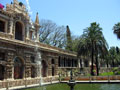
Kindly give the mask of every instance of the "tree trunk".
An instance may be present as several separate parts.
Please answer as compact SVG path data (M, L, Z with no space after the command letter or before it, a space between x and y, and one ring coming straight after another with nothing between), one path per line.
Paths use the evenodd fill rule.
M115 67L114 60L113 58L112 63L113 67Z
M98 60L98 55L96 55L96 66L97 72L97 76L99 76L99 71Z
M108 60L107 59L107 69L109 66Z
M91 68L91 74L93 77L94 73L93 71L94 67L93 65L94 59L94 52L93 43L92 41L92 45L91 54L91 65L92 63Z
M98 61L98 53L96 43L95 45L96 57L96 67L97 71L95 72L97 72L97 76L99 76L99 72Z

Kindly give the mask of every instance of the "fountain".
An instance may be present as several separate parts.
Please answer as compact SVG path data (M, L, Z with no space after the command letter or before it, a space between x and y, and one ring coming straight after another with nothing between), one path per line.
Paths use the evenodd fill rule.
M70 85L70 90L74 90L74 87L76 83L74 79L73 81L73 75L72 70L71 68L70 79L68 83L69 87Z

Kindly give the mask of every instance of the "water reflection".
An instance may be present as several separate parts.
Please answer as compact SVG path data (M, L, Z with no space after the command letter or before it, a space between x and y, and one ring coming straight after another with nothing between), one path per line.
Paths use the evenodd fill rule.
M118 84L103 84L105 85L101 85L100 90L120 90L120 85Z

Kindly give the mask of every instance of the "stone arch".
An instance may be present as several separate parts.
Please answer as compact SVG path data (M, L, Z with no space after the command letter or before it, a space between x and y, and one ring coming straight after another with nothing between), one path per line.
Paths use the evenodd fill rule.
M24 24L22 22L18 21L16 21L15 26L15 39L23 41L24 39L24 32L23 34Z
M17 56L14 60L14 79L22 79L24 76L24 60L22 58L18 57Z
M47 72L48 66L45 60L42 60L42 67L41 74L42 72L42 77L47 77Z
M3 65L0 65L0 80L4 80L5 68Z

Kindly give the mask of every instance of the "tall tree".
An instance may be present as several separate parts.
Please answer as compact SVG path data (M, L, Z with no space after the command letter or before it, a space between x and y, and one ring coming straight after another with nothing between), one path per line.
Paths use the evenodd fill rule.
M68 27L67 25L66 30L67 28L66 33L67 40L66 45L66 50L72 51L72 41L71 36L71 32L69 28L69 26Z
M86 50L90 50L88 52L89 55L90 53L91 59L91 75L94 75L94 70L93 72L94 68L94 63L95 65L94 61L95 63L94 57L96 60L97 74L98 75L99 75L98 64L98 57L100 52L107 49L104 49L108 47L106 46L108 46L106 41L103 35L102 30L103 29L99 26L100 25L95 22L94 22L92 23L91 23L90 27L86 28L84 31L82 36L85 40L86 46L88 49Z

